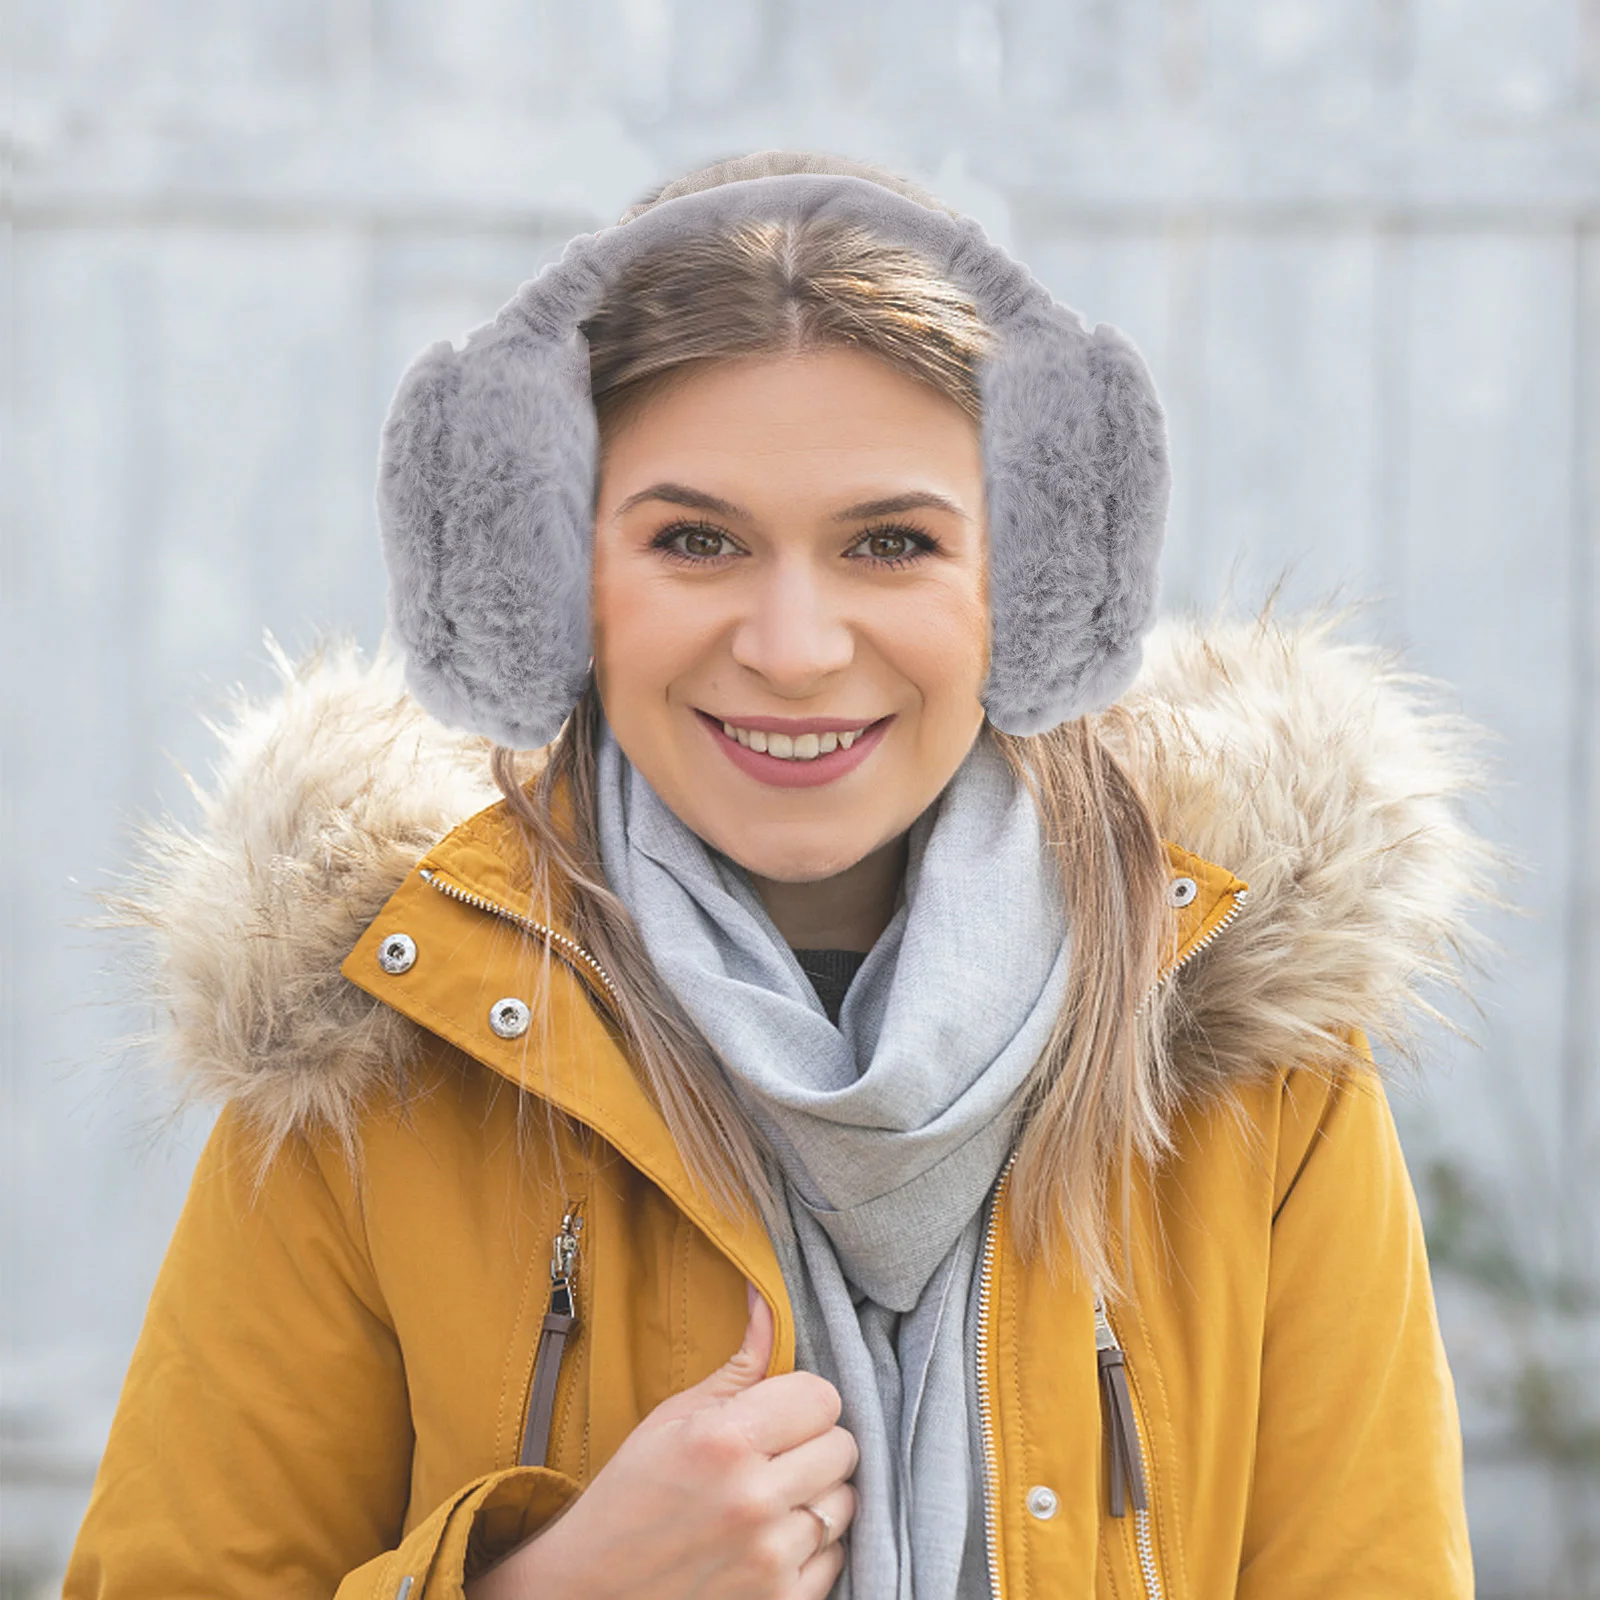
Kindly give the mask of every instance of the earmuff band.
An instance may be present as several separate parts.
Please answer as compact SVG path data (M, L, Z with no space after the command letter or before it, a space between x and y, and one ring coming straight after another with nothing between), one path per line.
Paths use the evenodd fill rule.
M1031 735L1111 704L1135 678L1143 636L1155 619L1157 567L1171 485L1163 411L1144 361L1131 342L1108 323L1090 328L966 217L952 217L862 177L804 173L739 180L658 203L627 221L577 238L457 350L448 340L432 344L404 372L383 428L376 502L389 576L389 624L406 652L408 686L439 720L523 749L548 743L578 700L590 664L593 518L598 440L582 321L597 309L611 281L641 251L746 223L820 217L864 226L888 242L911 248L971 298L997 344L977 367L988 527L991 659L982 699L990 722L1005 732Z

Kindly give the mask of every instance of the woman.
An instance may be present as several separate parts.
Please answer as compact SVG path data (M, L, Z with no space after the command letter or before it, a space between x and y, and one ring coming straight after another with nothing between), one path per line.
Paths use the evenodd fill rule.
M1158 629L1136 686L1167 492L1160 410L1138 357L1114 329L1087 330L965 221L881 169L772 152L693 173L566 254L460 350L436 345L408 372L386 426L379 502L411 697L346 651L288 669L280 703L241 714L205 835L160 839L131 914L161 929L180 1056L222 1109L157 1286L67 1581L69 1595L820 1597L1469 1595L1458 1421L1414 1201L1365 1030L1396 1036L1417 977L1443 975L1489 858L1447 804L1473 777L1462 730L1370 652L1330 641L1328 625Z

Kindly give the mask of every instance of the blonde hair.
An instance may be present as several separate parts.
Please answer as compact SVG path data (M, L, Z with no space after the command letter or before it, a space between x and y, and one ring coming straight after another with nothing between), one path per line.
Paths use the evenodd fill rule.
M1028 738L983 728L1033 795L1060 868L1074 946L1070 990L1052 1035L1028 1082L1010 1194L1014 1234L1022 1254L1054 1261L1070 1246L1084 1272L1113 1293L1123 1279L1110 1253L1109 1206L1118 1177L1125 1234L1134 1161L1156 1159L1167 1147L1170 1103L1159 970L1172 953L1167 860L1150 807L1101 734L1126 714L1117 708ZM747 225L636 259L583 328L590 345L591 385L603 443L648 399L705 362L846 343L874 354L981 415L975 369L993 339L968 298L914 253L855 227L813 220ZM712 1051L659 979L625 908L604 879L595 817L596 748L603 715L592 675L579 703L529 779L518 778L516 753L500 746L491 758L497 785L528 832L536 899L559 906L566 928L610 972L625 1045L693 1176L731 1214L753 1203L771 1228L788 1224L758 1137L735 1101ZM672 196L743 178L801 170L865 176L932 207L940 203L900 177L866 164L802 153L769 151L717 164L669 183L624 214L624 220Z

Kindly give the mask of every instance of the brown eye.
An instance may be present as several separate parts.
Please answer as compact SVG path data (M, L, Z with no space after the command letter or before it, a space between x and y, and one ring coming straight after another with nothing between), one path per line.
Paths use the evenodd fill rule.
M712 556L720 552L721 536L702 530L696 530L685 535L685 549L693 555Z
M887 567L903 567L938 548L936 541L914 528L887 525L871 529L862 534L853 549L854 557Z
M668 560L690 566L720 566L725 559L738 553L741 548L730 534L710 523L689 523L673 522L662 529L650 540L651 548Z

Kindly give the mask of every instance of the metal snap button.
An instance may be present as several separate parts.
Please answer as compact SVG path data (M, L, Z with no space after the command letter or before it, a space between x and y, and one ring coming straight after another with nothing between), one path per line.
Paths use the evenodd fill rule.
M1026 1506L1029 1513L1038 1520L1047 1520L1055 1515L1059 1505L1058 1496L1049 1486L1038 1485L1031 1488L1026 1495Z
M492 1030L500 1037L509 1039L519 1037L527 1031L530 1025L531 1015L529 1008L522 1000L508 996L496 1002L490 1009L489 1020Z
M412 938L404 933L394 933L385 937L380 944L377 957L380 967L387 973L394 975L404 973L414 965L417 954L416 944Z
M1194 878L1180 875L1169 882L1168 896L1170 904L1179 908L1187 906L1198 896L1198 884Z

